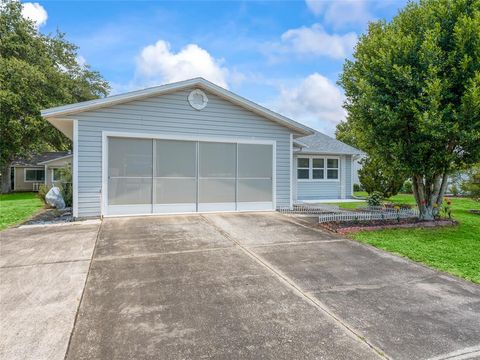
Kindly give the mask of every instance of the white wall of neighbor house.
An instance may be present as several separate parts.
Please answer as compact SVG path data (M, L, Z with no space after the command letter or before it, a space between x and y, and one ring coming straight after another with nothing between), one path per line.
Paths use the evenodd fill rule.
M44 166L16 166L11 168L14 173L14 191L31 191L35 190L34 188L34 184L39 183L43 183L43 181L29 181L25 179L25 173L26 169L36 169L40 170L44 169Z
M206 91L208 98L208 105L200 111L192 108L187 99L192 88L168 94L134 101L72 115L70 119L77 119L77 133L74 137L79 138L76 146L78 173L78 217L101 216L102 191L102 132L118 132L136 134L150 134L154 136L171 135L198 137L213 137L235 139L270 140L276 142L276 191L275 195L277 207L285 207L290 205L290 138L291 130Z
M47 164L45 164L46 174L46 184L47 186L51 186L56 183L53 179L53 175L54 169L60 169L65 167L68 165L72 166L71 165L72 161L72 157L68 157L68 158L59 159L54 161L52 161Z
M309 200L342 199L352 198L352 155L316 154L295 154L293 164L293 176L294 180L293 189L293 195L294 201ZM311 179L307 180L301 180L297 179L297 159L302 157L317 158L322 158L326 159L331 158L339 159L339 173L338 180L330 180L326 179L318 180Z

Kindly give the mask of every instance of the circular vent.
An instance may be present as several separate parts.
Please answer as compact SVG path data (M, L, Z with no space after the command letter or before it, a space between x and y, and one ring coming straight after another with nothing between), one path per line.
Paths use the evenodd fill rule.
M191 91L188 97L189 104L196 110L200 110L204 109L207 105L208 101L208 99L206 95L202 90L196 89L192 91Z

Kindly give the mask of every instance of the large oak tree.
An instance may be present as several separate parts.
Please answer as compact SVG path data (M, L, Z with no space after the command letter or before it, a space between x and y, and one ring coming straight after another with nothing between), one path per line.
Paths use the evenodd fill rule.
M21 13L22 6L19 1L6 1L0 3L0 171L2 183L2 193L10 190L10 164L17 155L27 157L38 151L53 150L64 150L70 147L69 140L40 116L40 109L92 99L107 95L109 89L108 84L100 74L78 60L77 47L66 40L64 34L58 32L52 35L45 35L39 32L32 21L24 18Z
M422 0L417 3L411 2L389 23L382 21L371 23L366 34L360 37L352 59L346 61L339 83L345 90L348 128L356 134L356 141L361 142L361 148L400 172L404 172L412 178L415 197L423 219L431 219L438 212L447 184L448 175L454 170L477 162L480 158L480 0Z

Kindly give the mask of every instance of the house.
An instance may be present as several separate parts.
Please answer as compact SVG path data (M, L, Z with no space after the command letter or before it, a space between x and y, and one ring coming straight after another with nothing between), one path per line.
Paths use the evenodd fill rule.
M51 186L60 181L60 174L59 170L72 163L72 156L71 152L45 152L40 154L35 155L30 158L18 158L13 161L11 165L11 187L12 191L37 191L41 185Z
M294 167L293 172L296 176L296 181L293 182L293 199L299 201L311 201L337 199L350 199L353 195L353 187L355 175L355 164L357 160L363 153L359 150L342 142L332 138L315 130L314 134L293 140L293 160Z
M73 141L73 212L75 217L136 215L217 211L255 211L289 207L298 199L319 197L335 199L348 198L352 195L351 169L352 155L355 150L310 128L226 90L202 78L188 80L94 100L43 110L41 115ZM309 134L317 138L315 147L309 148ZM313 192L309 189L316 186L319 191ZM302 160L304 153L309 162ZM303 195L304 188L310 195Z

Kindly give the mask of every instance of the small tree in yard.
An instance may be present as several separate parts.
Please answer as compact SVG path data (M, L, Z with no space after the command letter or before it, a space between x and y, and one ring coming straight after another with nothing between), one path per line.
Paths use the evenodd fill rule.
M389 23L382 21L371 23L367 33L360 37L352 60L347 60L339 82L345 90L348 127L354 130L363 150L412 179L413 191L422 219L433 219L441 207L449 174L457 169L478 162L480 158L480 0L421 0L417 3L411 2Z
M0 5L0 164L1 192L8 192L10 188L10 164L16 156L28 157L36 152L51 150L67 150L70 146L70 141L40 116L40 109L102 97L108 93L109 86L99 73L92 70L78 60L77 47L66 40L64 34L45 35L39 32L32 21L22 17L22 5L20 1L12 0L1 0Z
M394 171L389 167L384 165L377 159L371 157L360 160L362 166L358 172L359 179L362 186L368 194L372 194L374 192L379 192L384 198L388 198L397 194L401 189L406 179L406 176Z

